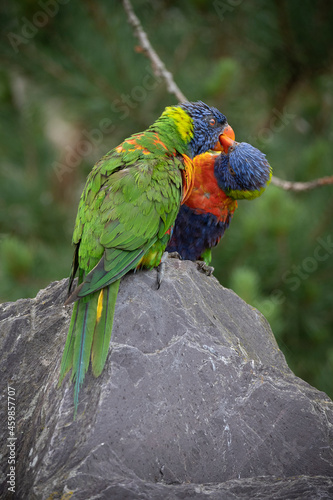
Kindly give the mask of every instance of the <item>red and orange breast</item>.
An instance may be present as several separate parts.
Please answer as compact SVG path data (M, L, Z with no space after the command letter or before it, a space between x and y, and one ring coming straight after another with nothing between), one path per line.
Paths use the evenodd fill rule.
M205 153L194 158L194 185L191 193L185 204L198 213L212 213L221 221L225 221L228 216L234 212L237 207L237 201L232 199L225 194L223 190L219 188L214 173L214 162L217 154L209 153Z

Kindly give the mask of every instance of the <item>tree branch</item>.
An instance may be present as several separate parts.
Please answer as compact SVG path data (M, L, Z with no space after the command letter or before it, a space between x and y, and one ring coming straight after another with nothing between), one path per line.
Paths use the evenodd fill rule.
M133 27L134 34L138 39L144 55L150 59L154 73L158 77L162 77L166 83L168 92L175 95L179 102L188 101L175 82L171 73L167 69L151 45L149 40L138 18L134 12L130 0L123 0L123 5L127 15L129 24Z
M311 190L321 186L333 184L333 176L329 176L321 178L316 179L312 181L306 182L294 182L283 180L272 175L271 185L272 184L285 190L290 191L298 192Z

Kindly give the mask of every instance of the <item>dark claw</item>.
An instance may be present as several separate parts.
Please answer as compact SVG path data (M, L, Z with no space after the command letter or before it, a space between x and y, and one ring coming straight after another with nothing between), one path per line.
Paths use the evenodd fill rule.
M212 275L214 271L214 267L210 266L209 266L203 261L196 261L198 269L199 270L204 273L208 276L210 276Z
M157 289L159 289L161 285L164 276L165 268L165 264L166 260L168 257L168 252L164 252L161 259L159 266L157 268Z
M179 253L175 251L176 252L172 252L168 253L168 258L173 258L177 259L182 260L182 259Z

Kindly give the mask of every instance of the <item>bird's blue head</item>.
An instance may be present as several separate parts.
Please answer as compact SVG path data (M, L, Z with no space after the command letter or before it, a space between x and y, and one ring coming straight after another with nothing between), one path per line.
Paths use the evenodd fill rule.
M232 129L228 124L226 117L215 107L211 107L201 101L196 102L186 102L179 105L179 108L185 112L191 119L191 128L192 136L190 139L188 146L190 150L192 158L209 150L223 150L224 146L221 142L221 137L226 136L233 140L236 138Z
M235 199L252 199L261 195L270 182L272 174L272 170L263 153L249 144L236 142L229 148L228 154L221 154L216 157L214 168L214 172L218 185L226 194Z
M187 155L192 158L211 149L218 150L227 152L229 146L234 140L235 136L232 128L228 125L226 117L214 107L210 107L199 100L198 102L186 102L176 106L167 107L161 117L163 119L171 120L172 126L178 132L181 142L185 146Z

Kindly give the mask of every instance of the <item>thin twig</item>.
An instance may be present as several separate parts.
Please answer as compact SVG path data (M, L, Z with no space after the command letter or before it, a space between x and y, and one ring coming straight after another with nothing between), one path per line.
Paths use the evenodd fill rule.
M316 179L312 181L304 182L294 182L283 180L272 175L271 183L276 186L288 191L292 191L296 192L307 191L321 186L333 184L333 176L329 176L321 178Z
M166 83L168 92L175 95L179 102L188 101L175 82L171 73L167 69L151 45L149 40L138 18L134 12L130 0L123 0L123 5L127 15L129 24L133 27L134 34L138 39L143 53L150 59L154 73L158 77L162 77Z

